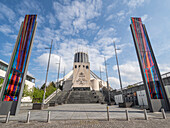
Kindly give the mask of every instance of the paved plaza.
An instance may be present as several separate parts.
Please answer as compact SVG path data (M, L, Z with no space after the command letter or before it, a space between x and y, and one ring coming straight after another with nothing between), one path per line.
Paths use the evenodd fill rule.
M56 127L69 127L69 126L74 128L75 127L100 127L100 125L106 127L123 127L127 124L132 125L136 125L136 127L151 127L157 125L155 124L159 125L159 123L164 122L161 126L167 127L170 123L170 113L166 113L167 117L167 119L166 120L162 118L162 114L160 112L154 113L148 113L149 120L148 121L144 120L144 116L143 111L142 109L134 108L119 108L117 105L109 106L109 110L110 120L108 123L107 118L106 104L63 104L65 105L61 105L53 107L49 107L48 109L42 110L31 110L31 108L27 107L22 107L18 115L16 116L10 116L9 123L5 125L5 117L7 116L0 116L0 126L3 127ZM27 112L29 111L31 112L30 123L26 125ZM48 111L51 111L51 123L46 123L47 121L47 115ZM128 109L129 113L130 121L126 121L126 117L125 110Z

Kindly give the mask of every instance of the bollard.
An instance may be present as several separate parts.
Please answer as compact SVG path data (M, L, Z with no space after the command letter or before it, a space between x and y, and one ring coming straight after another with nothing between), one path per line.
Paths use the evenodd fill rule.
M107 104L107 119L109 122L109 108Z
M30 111L28 111L27 116L26 124L27 123L31 122L30 121Z
M48 111L47 122L50 123L50 119L51 111Z
M145 120L148 120L148 117L146 109L144 109L144 116Z
M125 110L126 114L126 120L129 121L130 120L129 117L128 110Z
M7 115L5 123L8 123L9 122L10 112L10 110Z
M166 119L167 118L165 112L163 108L161 110L163 118L164 119Z

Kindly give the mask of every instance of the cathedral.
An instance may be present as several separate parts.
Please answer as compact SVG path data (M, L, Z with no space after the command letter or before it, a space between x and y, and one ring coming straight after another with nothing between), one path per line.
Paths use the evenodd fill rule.
M71 71L66 75L65 76L62 81L63 89L63 91L76 90L83 91L87 90L88 91L93 90L98 91L104 87L104 86L107 87L107 83L99 78L95 73L90 70L90 64L88 54L84 52L79 52L75 53L74 57L73 70Z

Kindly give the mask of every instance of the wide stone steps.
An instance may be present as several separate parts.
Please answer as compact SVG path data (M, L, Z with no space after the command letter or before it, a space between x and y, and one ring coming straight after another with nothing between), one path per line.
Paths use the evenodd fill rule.
M95 91L71 91L69 97L67 101L68 104L81 103L98 103L103 102L102 97L104 96L100 95L99 97L98 93L97 95Z
M62 104L64 103L69 104L90 103L99 103L104 102L104 97L102 93L98 91L59 91L61 92L57 93L57 95L52 98L48 103L53 103L55 102L57 104Z

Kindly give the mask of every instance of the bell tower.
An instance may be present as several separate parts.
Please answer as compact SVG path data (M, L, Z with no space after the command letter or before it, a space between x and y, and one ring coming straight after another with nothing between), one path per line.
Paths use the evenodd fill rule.
M79 52L75 53L74 57L73 72L72 89L75 90L91 90L90 75L90 65L88 57L88 54L83 52Z

